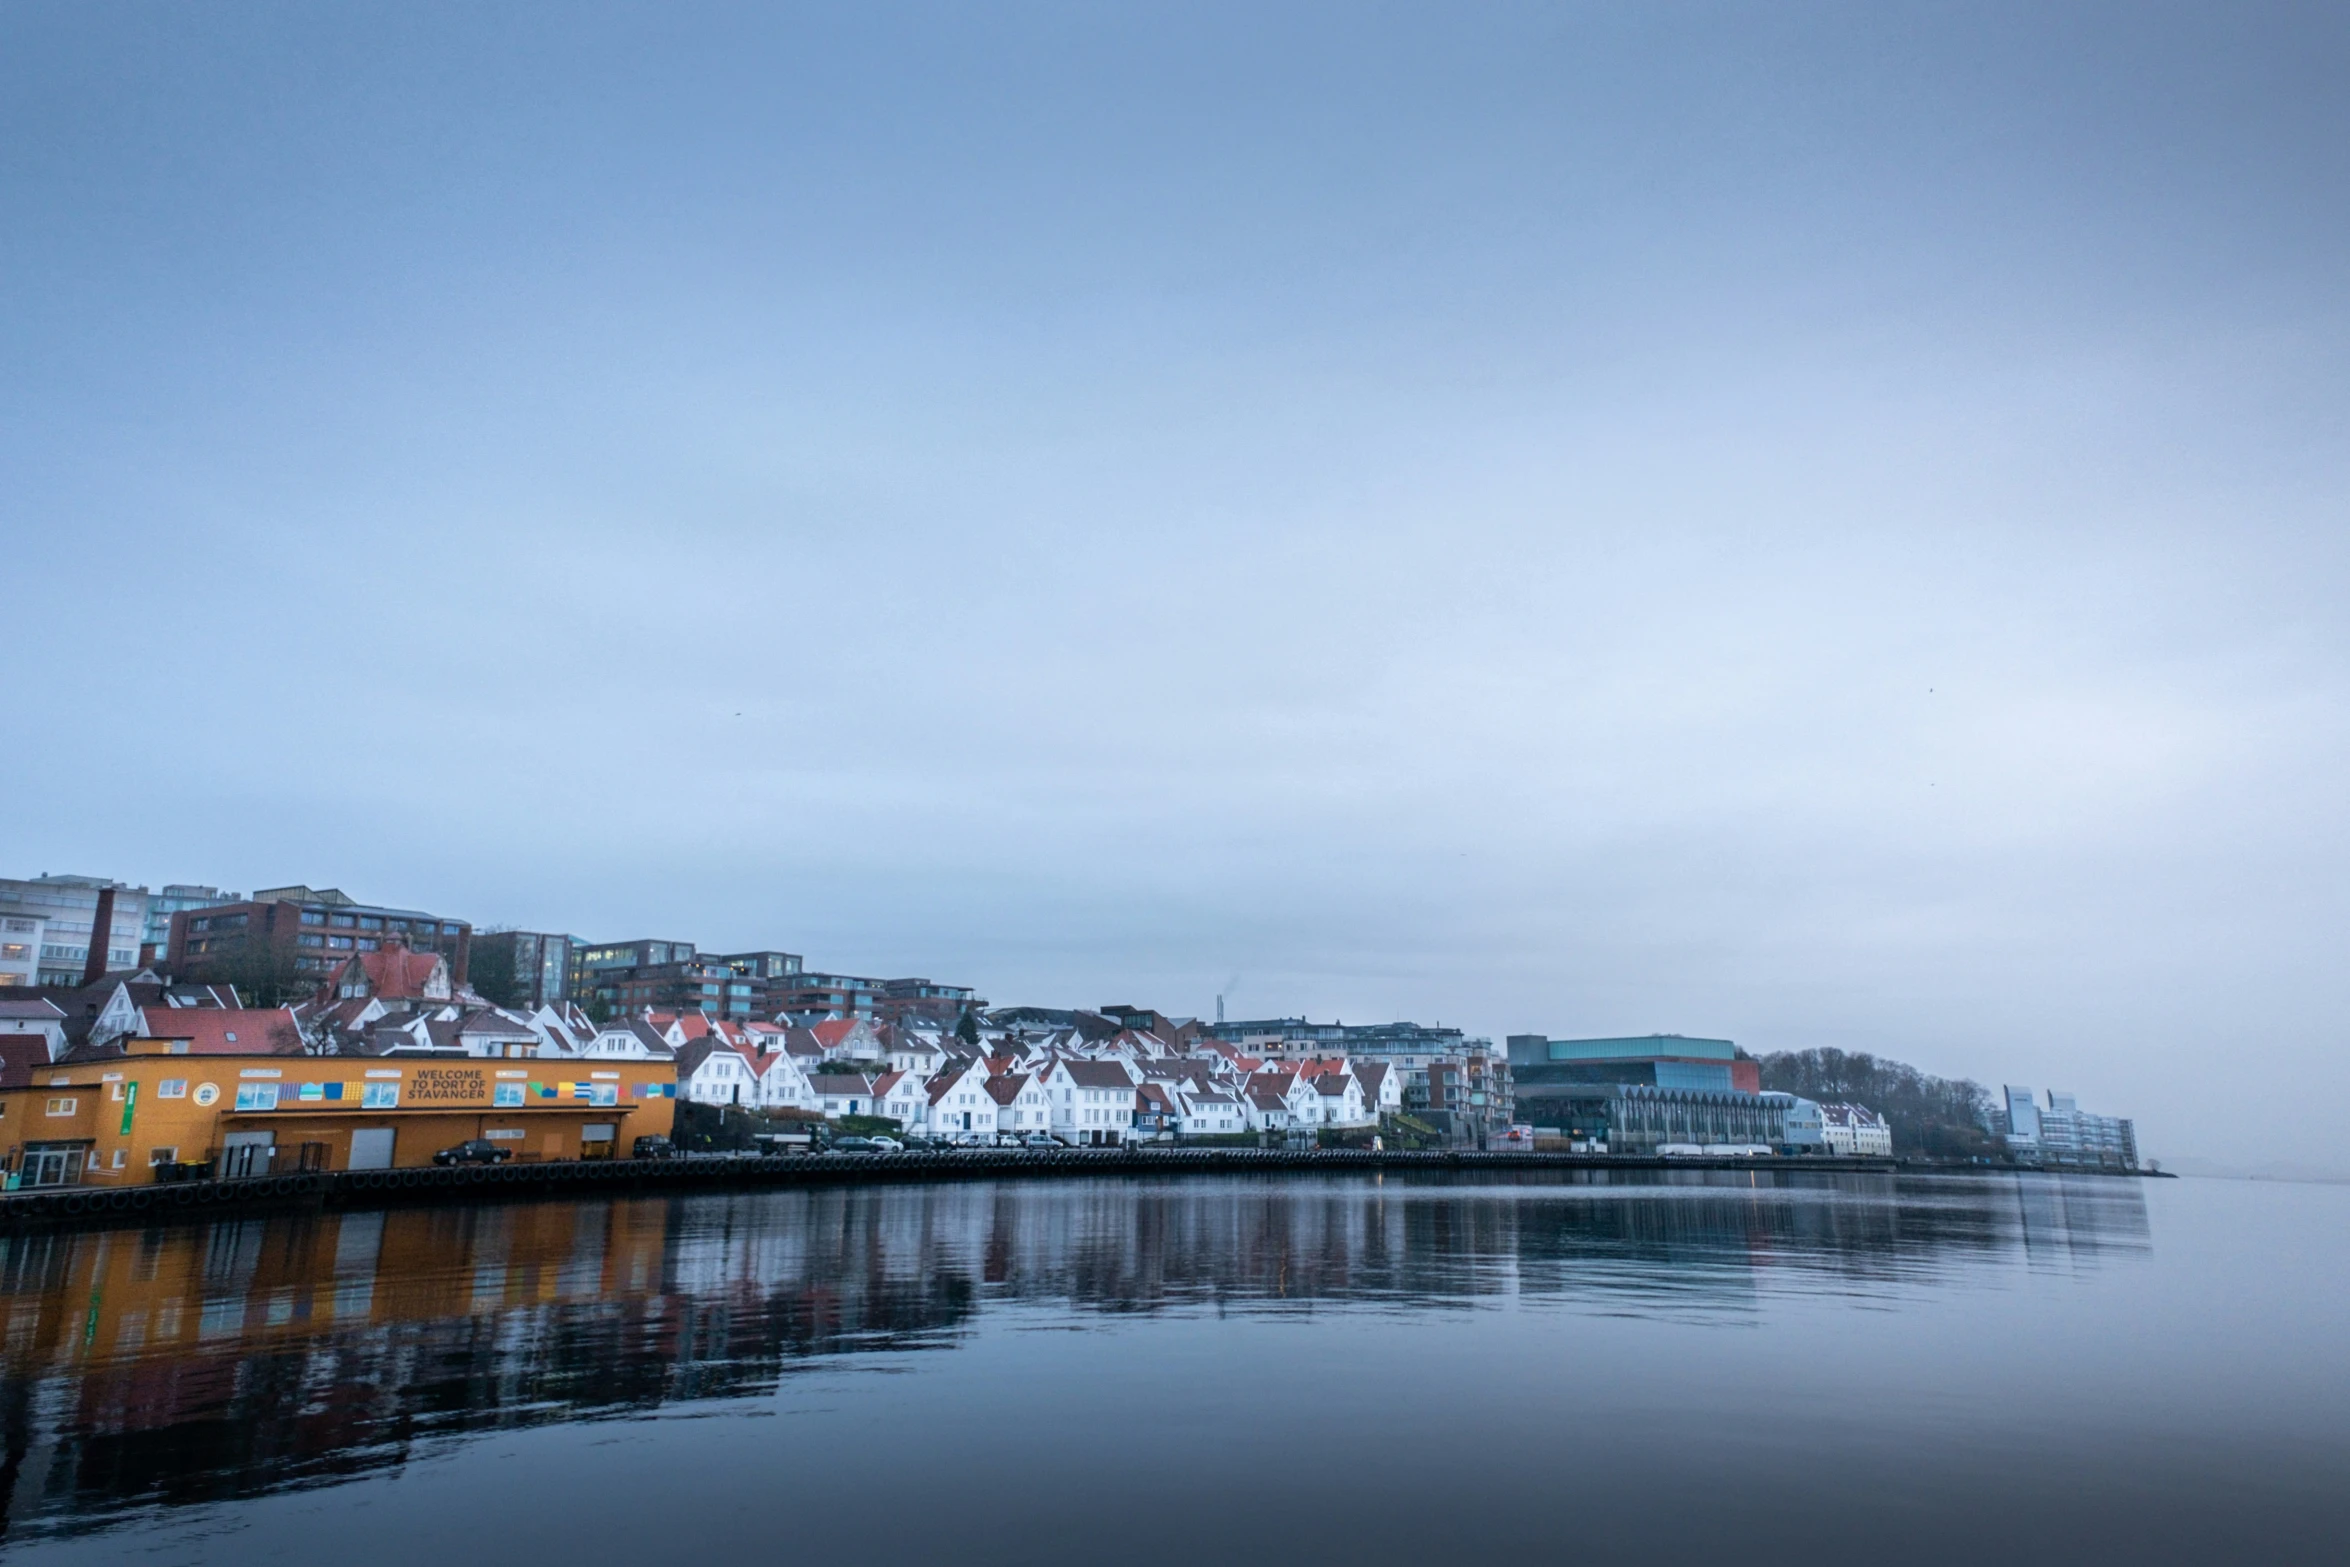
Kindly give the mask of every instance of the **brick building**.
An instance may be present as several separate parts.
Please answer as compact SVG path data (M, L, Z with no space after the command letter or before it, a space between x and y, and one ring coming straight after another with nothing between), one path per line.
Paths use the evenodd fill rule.
M182 910L172 915L167 963L173 975L194 981L227 976L249 968L259 956L267 955L306 985L321 984L355 954L378 950L395 937L413 951L437 953L448 960L453 983L461 988L468 982L471 924L422 911L360 904L339 890L293 886L261 890L243 902Z

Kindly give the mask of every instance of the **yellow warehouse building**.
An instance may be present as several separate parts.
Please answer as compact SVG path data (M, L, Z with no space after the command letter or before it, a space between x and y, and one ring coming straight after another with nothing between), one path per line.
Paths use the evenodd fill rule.
M671 1132L676 1094L674 1063L664 1061L289 1056L172 1053L172 1041L139 1039L121 1057L33 1068L30 1085L0 1091L0 1141L9 1173L21 1188L75 1185L122 1187L178 1176L188 1167L209 1164L222 1179L319 1170L406 1168L430 1164L436 1151L473 1139L488 1139L524 1162L626 1157L636 1137Z

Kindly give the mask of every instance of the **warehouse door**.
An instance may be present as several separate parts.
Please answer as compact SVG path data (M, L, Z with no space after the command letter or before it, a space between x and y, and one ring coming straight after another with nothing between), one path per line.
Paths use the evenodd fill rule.
M392 1127L358 1129L353 1132L348 1169L354 1170L369 1170L390 1169L393 1164L395 1132Z
M222 1178L232 1179L270 1175L274 1152L274 1133L269 1131L228 1133L224 1138L219 1173Z

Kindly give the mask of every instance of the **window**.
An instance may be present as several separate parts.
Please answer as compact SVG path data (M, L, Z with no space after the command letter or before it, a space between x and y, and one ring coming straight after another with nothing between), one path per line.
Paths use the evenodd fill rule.
M519 1083L501 1083L494 1086L493 1103L495 1107L521 1107L524 1103L524 1085Z
M238 1086L234 1109L240 1112L276 1110L278 1103L279 1084L274 1083L245 1083Z
M0 959L12 961L24 961L31 957L29 945L22 943L0 944Z
M53 1097L46 1101L45 1114L52 1117L69 1116L75 1113L77 1100L71 1097Z
M156 1166L177 1163L177 1148L175 1146L154 1148L150 1150L150 1166Z
M325 923L326 917L322 911L306 909L301 912L300 920L303 925L321 925Z
M332 949L343 950L349 950L352 946L352 938L340 936L332 936L327 939L327 946Z
M399 1100L399 1084L390 1082L369 1082L364 1085L362 1097L362 1107L368 1109L384 1109L397 1107Z
M353 916L345 914L338 914L331 917L330 924L336 928L345 929L354 928L355 920Z
M158 1082L157 1097L164 1099L185 1098L188 1088L188 1079L165 1079Z
M380 917L365 916L358 918L358 928L365 930L374 930L379 931L384 928L384 922Z
M300 946L316 948L324 945L324 937L314 934L304 934L299 937Z
M118 1147L112 1152L111 1167L116 1170L120 1170L125 1167L127 1151Z

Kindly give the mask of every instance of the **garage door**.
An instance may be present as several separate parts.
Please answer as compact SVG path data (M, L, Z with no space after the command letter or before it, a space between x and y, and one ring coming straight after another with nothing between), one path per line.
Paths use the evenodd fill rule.
M392 1127L358 1129L353 1132L349 1165L350 1170L390 1169L393 1163L395 1131Z

